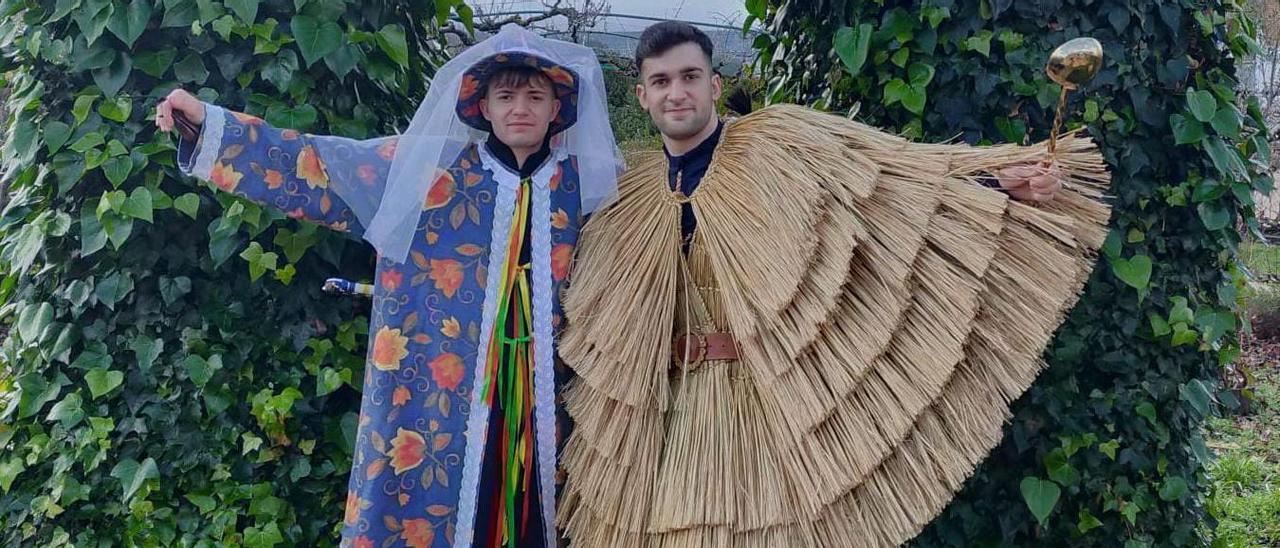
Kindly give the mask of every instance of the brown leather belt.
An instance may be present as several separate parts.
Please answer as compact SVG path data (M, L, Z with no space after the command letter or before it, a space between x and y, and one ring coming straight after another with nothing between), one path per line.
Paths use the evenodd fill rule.
M729 333L711 333L709 334L695 334L681 335L675 339L672 351L674 361L679 364L696 365L708 360L739 360L739 352L733 335Z

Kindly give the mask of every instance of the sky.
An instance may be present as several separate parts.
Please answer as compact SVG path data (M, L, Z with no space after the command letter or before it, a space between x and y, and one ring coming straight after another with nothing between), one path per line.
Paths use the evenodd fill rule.
M605 0L610 4L612 14L619 14L677 19L701 23L726 24L740 24L745 18L745 0ZM540 9L545 4L551 4L556 0L468 0L469 4L483 11L492 12ZM613 31L641 30L652 22L612 17L605 22L608 30ZM581 5L584 0L559 0L567 5Z

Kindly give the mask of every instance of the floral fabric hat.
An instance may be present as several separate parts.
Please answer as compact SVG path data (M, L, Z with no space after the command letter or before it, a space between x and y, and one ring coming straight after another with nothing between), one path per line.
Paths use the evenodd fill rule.
M492 124L482 115L480 103L492 75L506 68L527 67L537 69L551 81L554 95L562 103L559 113L549 126L548 135L555 135L572 126L577 121L579 80L574 71L535 54L517 50L498 53L482 59L465 72L458 95L457 112L460 120L471 127L488 132L492 132Z

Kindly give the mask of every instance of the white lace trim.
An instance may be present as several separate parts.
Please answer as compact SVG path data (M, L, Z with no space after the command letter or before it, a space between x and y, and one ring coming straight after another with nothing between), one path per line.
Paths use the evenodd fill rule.
M458 548L470 548L474 540L476 508L480 476L488 427L490 409L480 397L484 391L485 367L496 316L497 300L488 297L499 294L507 251L506 243L512 226L518 178L512 181L516 175L505 169L495 169L496 161L488 154L483 143L477 143L483 167L493 175L498 184L491 236L485 295L483 299L481 332L486 337L479 346L475 363L469 416L466 433L467 439L459 498L454 546Z
M224 109L217 106L205 103L205 119L202 128L199 148L196 152L196 160L190 174L207 181L211 178L214 165L221 147L226 121Z
M532 242L533 303L534 412L540 495L547 547L557 547L555 481L557 467L555 379L554 375L553 304L553 275L551 267L551 209L549 183L564 155L556 153L553 159L535 173L533 177L534 186L531 218Z

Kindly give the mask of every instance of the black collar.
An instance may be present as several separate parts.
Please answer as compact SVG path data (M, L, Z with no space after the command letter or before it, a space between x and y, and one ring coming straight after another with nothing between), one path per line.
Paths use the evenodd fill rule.
M542 166L550 155L550 141L551 135L547 136L539 150L527 158L523 165L518 165L515 155L511 148L491 133L486 142L486 146L492 155L508 169L523 178L531 176L538 168Z
M715 149L719 142L722 131L724 126L723 122L717 119L716 128L711 134L695 147L684 154L677 156L672 155L664 143L663 150L672 166L677 168L685 164L692 162L696 162L699 158L709 157Z

